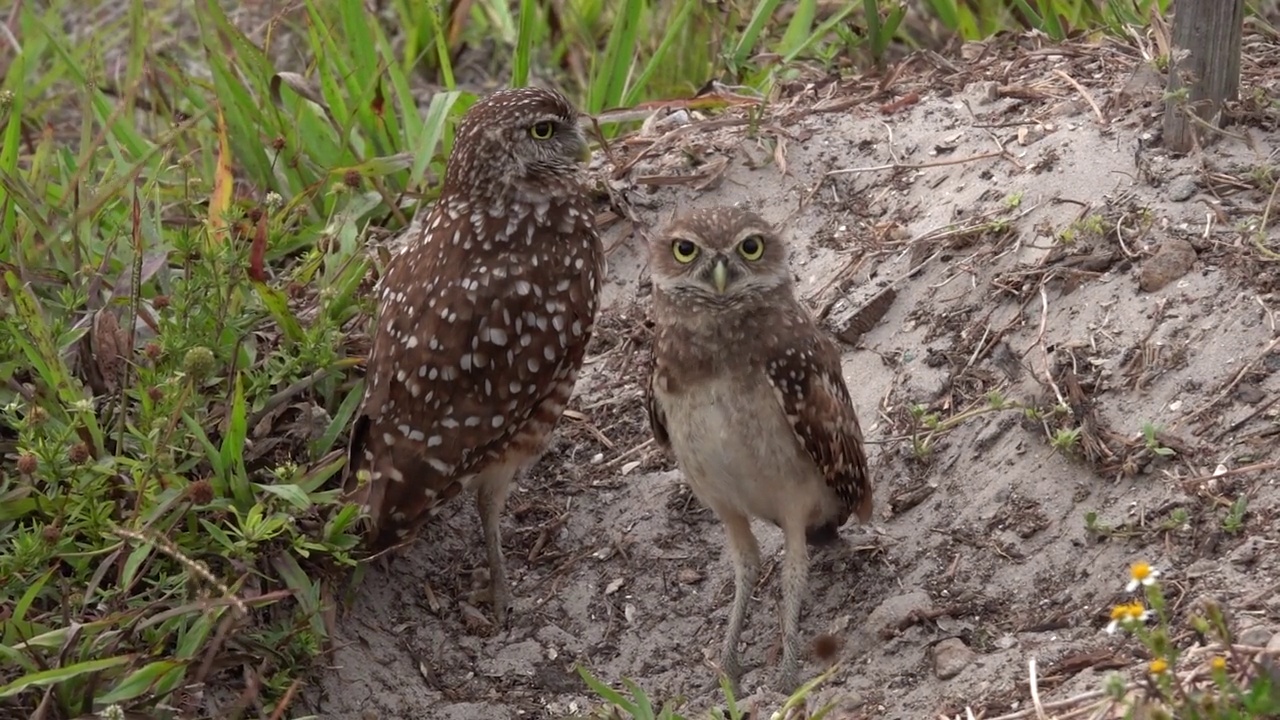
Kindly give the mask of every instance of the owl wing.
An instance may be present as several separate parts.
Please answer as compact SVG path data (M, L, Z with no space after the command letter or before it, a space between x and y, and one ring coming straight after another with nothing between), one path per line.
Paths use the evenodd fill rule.
M352 501L367 506L373 526L371 547L384 549L411 535L430 510L458 494L467 479L485 468L528 423L562 378L573 376L585 350L585 342L556 347L556 333L541 334L536 326L548 327L546 296L513 290L514 279L460 277L457 269L464 266L459 245L440 240L454 235L446 225L427 239L417 241L393 260L379 290L380 303L368 365L365 396L350 438L346 487ZM591 328L590 311L572 300L565 311L569 322ZM484 232L505 230L507 218L485 219L503 227L484 227ZM590 289L574 286L565 295L589 297ZM544 348L550 342L559 361L547 361ZM533 341L524 346L521 335L527 330Z
M846 385L841 374L839 354L833 343L820 335L821 330L805 322L813 329L803 340L778 351L764 363L767 377L798 441L817 465L843 506L841 525L852 512L864 523L870 519L872 511L872 490L860 426Z
M652 433L656 442L661 449L667 453L671 452L670 436L668 431L665 411L657 397L655 390L655 384L660 382L659 371L656 361L651 358L651 365L648 380L645 386L645 403Z

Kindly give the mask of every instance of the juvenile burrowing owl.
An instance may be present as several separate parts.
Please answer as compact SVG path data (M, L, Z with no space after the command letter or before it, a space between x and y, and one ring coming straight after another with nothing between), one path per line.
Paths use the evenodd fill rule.
M407 544L443 503L467 489L474 490L487 552L493 613L501 625L511 602L498 524L513 478L539 458L571 395L597 316L605 255L594 225L579 166L588 151L575 108L557 92L529 88L499 91L476 103L460 122L441 194L418 235L391 261L381 281L363 402L352 431L346 482L352 500L367 509L371 525L367 546L376 552Z
M737 647L749 599L758 576L760 552L749 522L753 516L773 523L783 530L785 543L782 577L783 655L775 689L789 693L796 684L802 646L798 628L801 606L807 588L808 546L832 542L851 513L866 523L872 512L872 492L859 424L842 374L838 351L796 299L788 267L786 242L768 223L749 211L729 208L695 210L678 219L650 245L650 264L653 281L654 370L649 383L648 406L651 425L658 444L673 454L696 496L713 510L725 526L735 572L735 592L721 658L721 669L737 689L742 670Z

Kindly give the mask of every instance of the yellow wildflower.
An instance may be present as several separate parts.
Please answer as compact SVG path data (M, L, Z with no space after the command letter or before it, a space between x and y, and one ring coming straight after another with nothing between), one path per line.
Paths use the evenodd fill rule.
M1139 587L1152 585L1160 574L1159 570L1155 569L1148 563L1144 561L1140 561L1133 564L1130 569L1130 580L1126 587L1126 592L1132 592L1138 589Z
M1168 663L1164 659L1158 658L1151 661L1149 667L1151 674L1161 674L1165 672L1169 669Z
M1107 634L1113 634L1120 628L1145 622L1150 615L1149 611L1139 602L1119 604L1113 607L1110 614L1111 620L1106 629Z

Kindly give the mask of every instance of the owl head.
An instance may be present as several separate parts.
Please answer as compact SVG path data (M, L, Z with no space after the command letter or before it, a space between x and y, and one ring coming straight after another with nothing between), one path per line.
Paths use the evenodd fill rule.
M589 156L587 141L578 121L579 113L563 95L552 90L531 87L500 90L480 99L465 114L457 130L453 153L449 160L445 185L446 190L478 197L500 193L513 186L533 195L557 195L561 189L576 190L569 184L578 177L580 163Z
M774 294L791 292L791 279L788 267L788 248L782 236L765 220L749 210L730 207L712 207L692 210L676 218L650 245L650 266L655 289L677 304L689 303L712 308L727 308Z

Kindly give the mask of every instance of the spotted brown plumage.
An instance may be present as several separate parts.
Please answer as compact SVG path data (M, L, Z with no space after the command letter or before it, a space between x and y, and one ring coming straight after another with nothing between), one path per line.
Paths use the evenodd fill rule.
M604 265L603 249L594 227L578 164L586 149L576 110L557 92L527 88L495 92L470 108L458 128L441 195L415 236L389 264L376 292L378 305L367 366L365 395L351 434L346 484L350 499L368 512L368 548L376 553L407 544L442 504L465 490L474 490L486 547L494 615L501 624L511 603L498 524L513 478L539 458L571 395L597 315Z
M735 594L721 656L721 669L736 687L742 672L737 645L760 564L759 548L749 525L752 517L780 526L784 535L782 627L784 643L776 690L787 694L795 688L800 657L799 614L807 585L808 545L832 541L851 514L866 522L872 515L872 490L861 431L841 369L838 350L794 296L784 237L756 214L731 207L695 210L676 219L650 246L655 337L647 404L655 440L674 457L696 496L713 510L724 524L735 571Z

